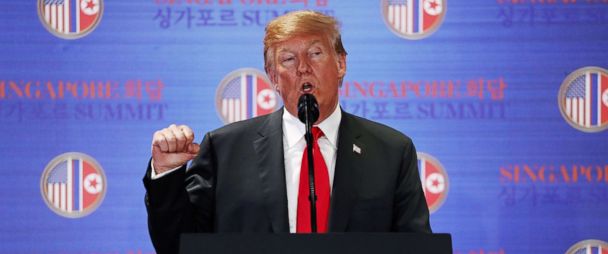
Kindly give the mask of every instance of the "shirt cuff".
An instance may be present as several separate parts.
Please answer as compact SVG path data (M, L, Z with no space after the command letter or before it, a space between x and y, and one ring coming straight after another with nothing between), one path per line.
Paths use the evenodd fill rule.
M154 167L154 162L152 158L151 167L151 174L150 176L151 180L155 180L160 178L172 172L177 170L178 169L182 167L180 166L176 167L172 169L171 169L159 174L157 174Z

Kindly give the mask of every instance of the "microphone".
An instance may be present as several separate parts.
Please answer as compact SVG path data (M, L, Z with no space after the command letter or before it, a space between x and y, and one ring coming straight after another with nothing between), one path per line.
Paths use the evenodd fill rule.
M318 120L319 116L319 107L315 97L311 94L303 94L298 101L298 117L302 123L312 126L312 124Z
M317 198L315 190L314 171L313 146L312 125L319 119L319 107L315 97L311 94L303 94L298 101L298 119L305 124L306 128L305 138L307 145L308 170L309 180L309 191L310 195L309 198L311 211L310 215L311 221L311 233L317 233L316 206L316 202Z

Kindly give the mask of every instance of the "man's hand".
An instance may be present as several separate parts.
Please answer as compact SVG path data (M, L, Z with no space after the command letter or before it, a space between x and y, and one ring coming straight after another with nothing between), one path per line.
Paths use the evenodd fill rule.
M156 174L159 174L174 168L179 167L185 164L196 156L200 148L199 144L193 143L194 137L192 129L185 125L176 126L174 123L168 127L154 133L152 144L152 157Z

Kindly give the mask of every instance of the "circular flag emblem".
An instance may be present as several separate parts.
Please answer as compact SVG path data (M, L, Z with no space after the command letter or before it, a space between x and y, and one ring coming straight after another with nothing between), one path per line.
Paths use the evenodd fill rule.
M598 132L608 128L608 70L598 67L585 67L577 70L568 75L561 85L558 96L558 103L560 111L563 117L572 127L585 132Z
M444 168L438 160L429 154L419 152L417 153L418 159L418 168L419 168L422 185L427 203L430 213L433 213L441 207L447 197L449 185L448 176Z
M383 19L390 30L397 35L403 38L413 40L421 39L429 36L437 30L442 23L447 9L447 0L381 0L381 7Z
M565 254L577 254L581 253L588 254L586 253L593 254L607 254L608 252L608 243L600 240L589 239L591 240L584 240L579 242L575 244L567 250Z
M41 180L40 185L42 197L48 207L56 213L64 217L71 218L78 218L86 216L96 210L103 200L106 192L107 186L106 178L103 170L96 160L86 154L75 152L68 152L60 155L51 160L44 169Z
M37 9L38 7L38 15L45 28L54 35L64 39L75 39L83 37L93 31L99 23L101 19L103 11L103 0L38 0Z
M225 76L218 86L216 93L216 109L220 117L224 123L230 123L247 119L271 113L278 109L281 105L279 97L272 88L271 83L263 72L257 70L252 68L243 68L234 71Z

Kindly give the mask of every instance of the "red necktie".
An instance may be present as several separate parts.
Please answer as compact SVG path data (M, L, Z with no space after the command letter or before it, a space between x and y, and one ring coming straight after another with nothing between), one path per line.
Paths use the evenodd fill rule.
M317 213L317 233L326 233L328 225L328 217L330 202L330 192L328 170L318 144L318 138L324 135L322 131L317 127L313 127L312 131L313 135L313 152L314 166L315 190L317 197L316 207ZM311 231L310 205L309 196L309 180L308 167L307 148L304 148L303 157L301 167L299 188L298 199L296 233L310 233Z

